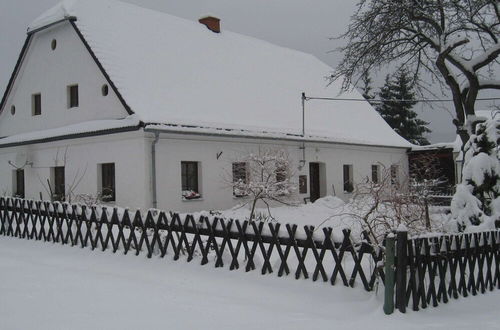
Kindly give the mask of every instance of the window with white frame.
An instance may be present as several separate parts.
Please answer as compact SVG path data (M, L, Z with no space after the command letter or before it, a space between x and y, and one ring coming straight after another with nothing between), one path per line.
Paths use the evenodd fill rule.
M78 107L79 105L79 88L77 84L73 85L71 85L67 87L67 91L68 109Z
M112 202L116 201L115 170L115 163L104 163L100 165L101 173L101 190L100 188L101 199L105 202Z
M41 115L42 111L41 106L41 94L39 93L35 93L37 94L32 94L31 100L32 102L32 116L36 116Z
M371 165L371 179L372 183L376 183L375 184L379 183L380 179L380 165L379 165L373 164L375 165Z
M394 164L390 166L391 183L392 185L396 185L396 187L399 183L399 166Z
M351 164L344 164L343 167L343 188L344 192L348 193L352 193L354 189L353 178L353 165Z
M197 199L201 198L199 183L199 162L193 161L181 161L181 171L182 193L182 197L187 200Z
M245 189L245 185L247 184L248 177L247 162L233 162L232 165L233 187L233 195L236 197L242 197L248 195Z
M63 166L56 166L58 167L54 167L51 169L52 195L52 200L57 201L64 201L65 199L65 167Z
M13 189L14 187L13 192L15 197L21 198L25 198L25 178L24 169L17 169L13 171L13 182L14 180Z

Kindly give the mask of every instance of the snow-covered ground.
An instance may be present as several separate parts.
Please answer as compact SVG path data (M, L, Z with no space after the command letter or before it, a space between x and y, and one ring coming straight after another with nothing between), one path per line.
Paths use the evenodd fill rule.
M343 239L342 229L351 229L352 237L355 241L361 237L363 212L366 212L370 205L367 201L366 205L355 204L351 201L346 203L337 197L331 196L327 196L317 200L313 203L301 204L297 206L279 205L269 209L265 208L256 208L256 218L262 217L267 221L274 221L284 224L296 224L301 228L306 225L313 226L317 229L324 227L329 227L333 228L334 239L339 242ZM211 217L215 216L226 219L231 219L248 220L250 215L250 204L248 203L227 210L195 212L195 216L203 215ZM445 214L444 208L440 207L430 206L430 213L431 220L434 232L456 231L455 227L449 226L449 215Z
M475 297L464 298L419 312L410 311L405 315L396 312L390 316L384 315L382 309L382 291L376 296L359 288L355 289L304 280L295 281L292 277L281 279L272 274L263 277L257 272L231 271L213 268L213 263L203 267L196 263L187 263L183 260L175 262L168 258L163 259L128 256L25 240L1 236L0 241L0 329L219 329L388 329L498 329L499 322L498 305L500 301L500 290Z

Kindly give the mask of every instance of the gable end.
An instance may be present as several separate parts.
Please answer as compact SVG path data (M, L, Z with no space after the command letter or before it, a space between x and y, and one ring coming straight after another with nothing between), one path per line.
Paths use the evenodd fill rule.
M135 114L134 113L126 102L122 95L118 90L108 74L93 51L83 35L77 26L74 20L70 20L70 22L75 31L85 46L91 56L111 87L129 115Z
M126 102L114 83L109 76L88 43L87 42L75 23L77 18L73 16L66 18L58 21L39 28L28 32L27 36L13 71L8 83L0 104L0 113L2 113L4 109L6 101L14 83L18 73L23 63L26 54L31 43L31 41L35 33L46 29L62 22L69 21L75 31L89 53L103 75L117 96L120 102L130 116L134 113Z

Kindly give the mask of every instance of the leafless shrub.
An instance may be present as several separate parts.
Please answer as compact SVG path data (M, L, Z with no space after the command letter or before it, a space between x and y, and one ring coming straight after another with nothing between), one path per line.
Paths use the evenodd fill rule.
M347 215L359 221L363 230L367 232L375 245L381 245L382 241L386 234L395 230L400 226L404 226L410 233L417 234L433 230L432 222L426 223L426 203L421 197L412 190L410 183L410 179L407 174L396 184L390 169L382 167L381 176L377 183L367 179L362 183L356 185L353 197L349 205L349 211L341 213L343 216Z
M293 181L294 174L293 169L292 162L287 151L283 148L259 147L258 152L250 152L239 157L232 163L232 173L225 176L224 180L225 184L231 187L235 196L240 197L247 201L242 206L249 204L251 205L249 220L255 220L256 216L256 207L259 201L266 205L269 217L259 214L259 218L268 219L273 219L271 211L270 203L275 202L287 205L294 205L293 197L297 187L297 183Z

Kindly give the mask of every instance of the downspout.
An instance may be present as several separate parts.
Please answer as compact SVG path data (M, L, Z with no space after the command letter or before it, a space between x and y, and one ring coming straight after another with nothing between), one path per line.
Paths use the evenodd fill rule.
M153 209L157 209L157 192L156 171L156 146L159 140L159 135L161 134L157 131L153 131L155 137L152 143L151 148L151 168L152 190L152 199Z

